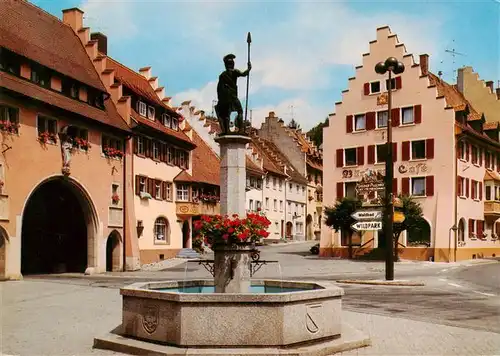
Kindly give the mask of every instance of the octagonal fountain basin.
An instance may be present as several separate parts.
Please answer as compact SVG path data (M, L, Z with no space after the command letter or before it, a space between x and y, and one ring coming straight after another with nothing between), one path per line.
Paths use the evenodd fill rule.
M185 347L282 347L336 339L341 336L341 298L344 290L331 284L268 280L253 280L249 293L213 293L214 288L212 280L191 280L136 283L121 289L123 301L123 314L120 334L127 337Z

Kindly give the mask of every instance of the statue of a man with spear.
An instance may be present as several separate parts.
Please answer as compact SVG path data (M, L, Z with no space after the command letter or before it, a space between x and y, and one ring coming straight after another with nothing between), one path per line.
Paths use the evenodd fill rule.
M215 107L215 109L221 128L221 135L231 134L230 129L230 116L232 112L237 112L237 116L235 120L235 125L237 129L237 133L241 135L246 135L245 131L247 119L249 80L249 74L252 67L250 60L250 51L251 35L249 32L247 37L248 51L248 55L247 70L243 71L243 72L235 68L234 58L237 57L233 54L227 54L223 59L226 70L220 74L217 89L218 101ZM243 121L243 111L241 103L238 97L237 80L240 77L247 77L246 99L245 116Z

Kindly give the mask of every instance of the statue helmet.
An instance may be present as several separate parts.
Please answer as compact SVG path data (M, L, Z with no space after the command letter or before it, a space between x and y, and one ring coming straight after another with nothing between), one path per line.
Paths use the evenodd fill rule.
M227 54L227 55L223 57L224 64L225 63L226 63L235 58L237 57L233 54Z

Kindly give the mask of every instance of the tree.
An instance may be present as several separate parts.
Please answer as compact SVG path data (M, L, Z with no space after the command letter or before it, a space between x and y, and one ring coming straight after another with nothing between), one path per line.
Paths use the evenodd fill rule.
M399 195L401 207L395 208L395 211L398 211L404 214L405 218L403 222L393 224L393 233L394 247L395 261L399 260L398 259L398 248L399 238L402 232L418 228L422 226L425 222L422 209L419 203L414 200L411 196L403 195Z
M307 132L307 136L313 141L316 146L316 147L320 147L323 142L323 128L328 126L329 122L329 118L327 117L324 122L320 122L309 131Z
M343 231L348 234L348 248L349 258L353 258L352 249L352 236L354 232L351 227L356 221L351 215L356 211L361 208L362 204L360 200L355 198L348 198L346 197L339 201L337 201L334 207L325 207L325 224L334 229L337 233L339 230Z
M289 128L296 129L300 129L300 124L299 124L292 118L288 125Z

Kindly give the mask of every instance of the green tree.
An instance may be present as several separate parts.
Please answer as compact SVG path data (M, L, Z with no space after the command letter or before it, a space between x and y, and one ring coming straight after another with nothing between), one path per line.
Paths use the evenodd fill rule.
M300 124L299 124L292 118L290 122L288 123L288 127L294 129L300 129Z
M395 211L398 211L404 214L405 218L403 222L393 223L393 233L394 247L395 261L397 261L399 257L398 254L398 249L399 239L402 232L420 228L426 223L423 217L423 213L422 208L418 202L414 200L411 196L403 195L398 195L399 203L400 207L395 207Z
M325 224L336 231L343 231L347 233L348 239L348 250L349 258L353 258L352 240L352 236L354 232L351 227L356 221L351 215L356 211L361 208L362 204L360 200L355 198L344 198L341 200L336 202L334 207L325 207Z
M312 140L317 147L321 147L320 146L323 142L323 128L329 125L329 118L327 117L324 122L319 123L310 130L307 132L307 136Z

